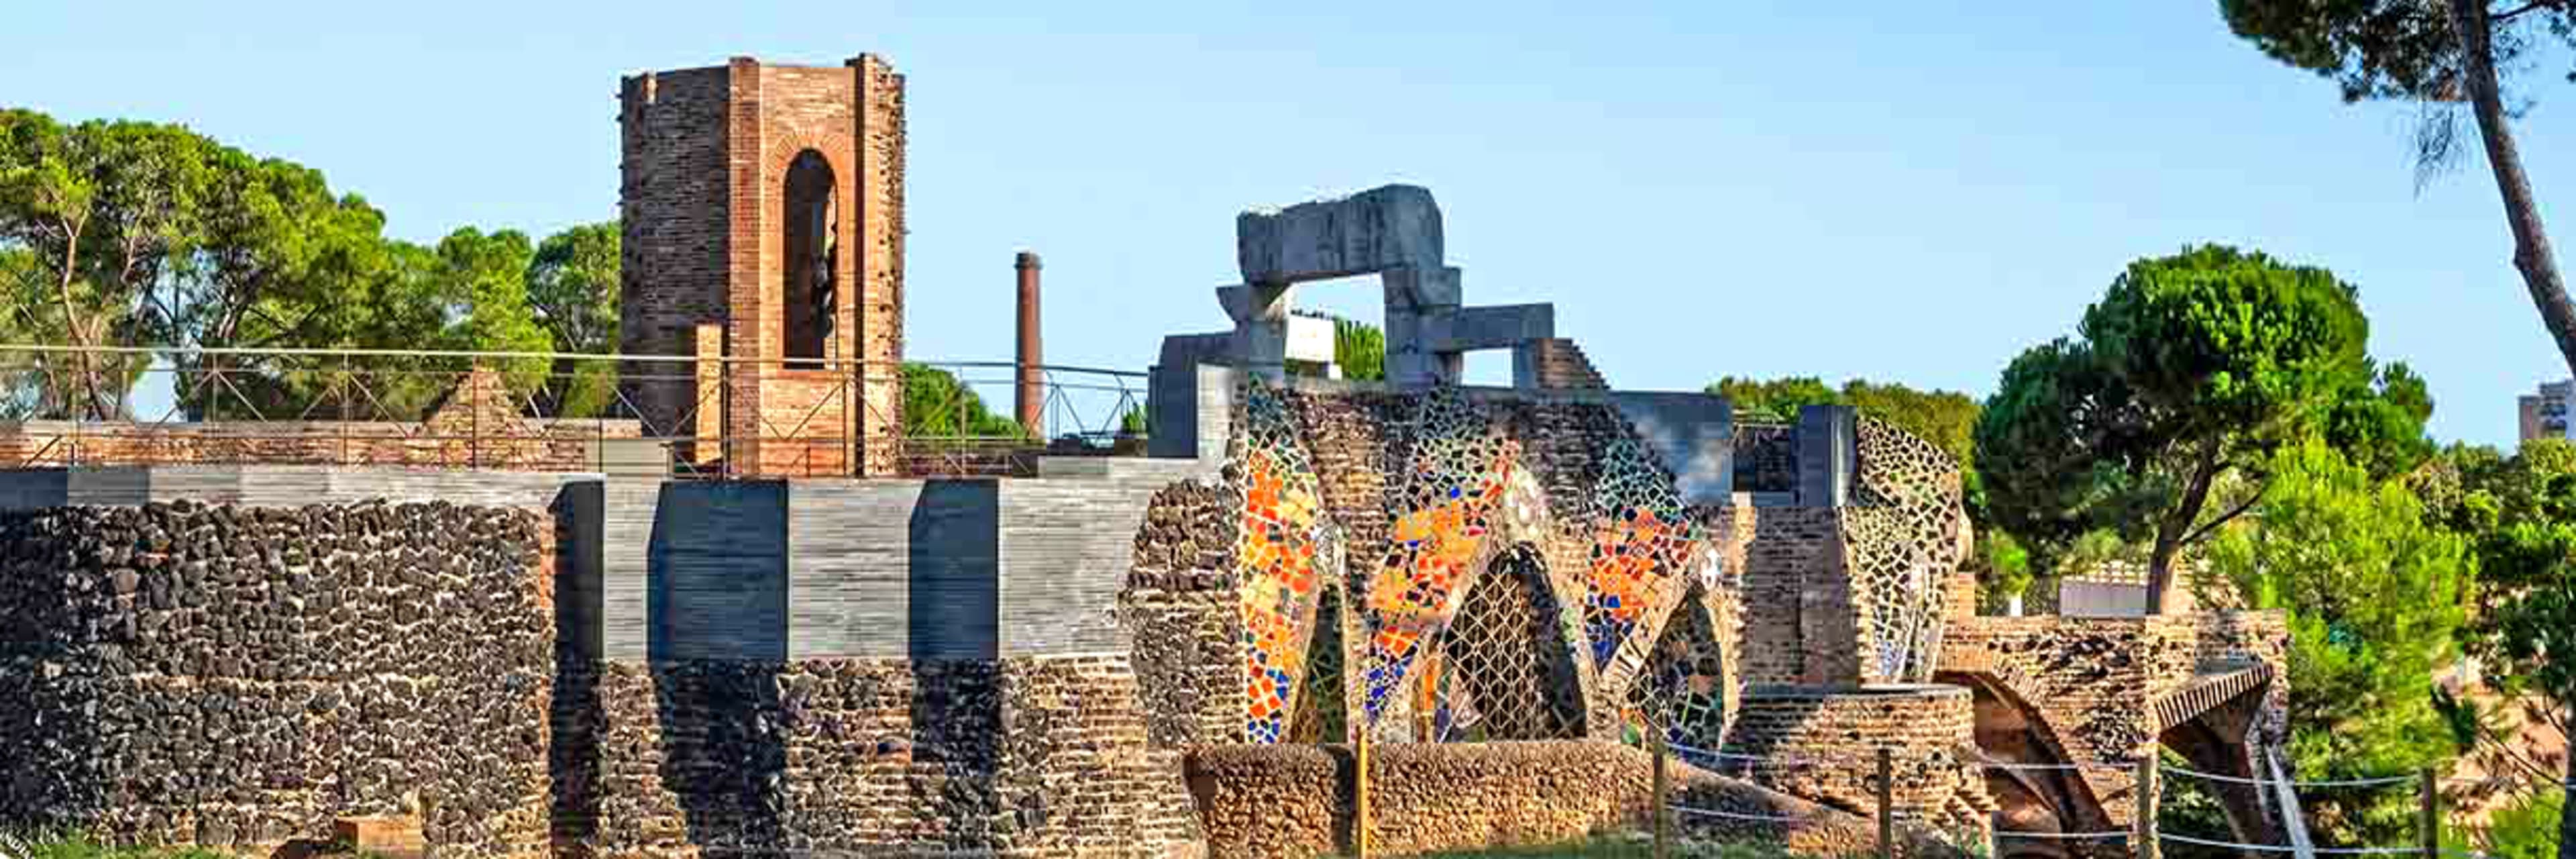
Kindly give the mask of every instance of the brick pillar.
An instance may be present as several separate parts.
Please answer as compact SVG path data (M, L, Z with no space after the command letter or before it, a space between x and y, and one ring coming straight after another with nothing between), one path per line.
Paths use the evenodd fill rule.
M1017 330L1015 419L1034 437L1044 438L1044 385L1040 368L1044 362L1042 351L1040 295L1040 258L1035 252L1021 251L1015 257L1017 289Z

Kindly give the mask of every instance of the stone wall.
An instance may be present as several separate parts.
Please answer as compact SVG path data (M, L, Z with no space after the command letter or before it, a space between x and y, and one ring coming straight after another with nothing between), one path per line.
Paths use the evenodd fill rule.
M1740 421L1735 424L1733 464L1734 468L1734 489L1739 492L1785 493L1797 490L1796 426L1783 423L1751 423Z
M555 638L545 572L550 530L536 514L518 510L429 504L248 508L180 503L130 507L74 507L0 513L0 698L17 704L0 708L0 829L85 828L112 840L258 846L329 837L333 819L343 815L418 814L432 849L490 856L531 856L547 851L546 723Z
M1651 824L1652 758L1632 747L1596 741L1536 741L1467 744L1390 744L1371 747L1369 801L1371 850L1395 854L1561 843L1599 834L1636 832ZM1188 759L1189 783L1206 826L1210 855L1235 857L1297 857L1345 854L1353 847L1355 761L1348 745L1229 745L1201 749ZM1674 803L1688 808L1787 819L1761 822L1685 813L1672 816L1673 830L1696 838L1769 841L1806 855L1855 856L1875 853L1876 831L1870 819L1697 769L1673 758L1667 769ZM1958 856L1956 850L1909 825L1899 829L1915 856Z
M880 659L819 659L788 662L589 663L567 665L555 711L556 836L561 846L604 857L673 857L725 853L961 851L1004 856L1088 855L1154 857L1195 854L1198 830L1181 778L1180 752L1149 743L1133 674L1123 657L1067 657L945 662Z
M1747 692L1726 751L1757 760L1729 760L1757 783L1857 813L1875 813L1876 751L1890 750L1893 774L1892 802L1898 819L1959 835L1966 844L1982 840L1993 805L1986 795L1974 736L1975 716L1970 691L1960 687L1926 685L1853 688L1758 686Z
M1135 648L1134 657L1154 745L1181 748L1241 740L1246 716L1241 666L1246 658L1238 590L1231 573L1240 501L1225 482L1203 483L1177 482L1156 494L1136 537L1134 568L1117 603L1122 627L1147 646Z

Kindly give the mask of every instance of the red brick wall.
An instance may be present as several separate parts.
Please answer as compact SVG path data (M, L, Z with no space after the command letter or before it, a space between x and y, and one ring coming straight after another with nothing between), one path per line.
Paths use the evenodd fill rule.
M721 67L641 75L627 80L623 95L624 173L621 208L626 239L622 351L707 357L692 332L698 324L724 323L723 352L736 362L726 369L721 401L697 406L721 410L734 471L751 474L893 473L900 412L903 133L902 78L876 57L863 55L841 66L781 66L738 57ZM784 185L789 164L809 149L830 165L836 202L836 280L841 286L831 355L853 360L822 371L842 380L823 386L784 366L787 254ZM693 385L677 382L629 385L649 424L672 435L691 412ZM836 421L815 421L824 388L855 400L833 410ZM866 439L860 466L849 464L845 441L854 429Z

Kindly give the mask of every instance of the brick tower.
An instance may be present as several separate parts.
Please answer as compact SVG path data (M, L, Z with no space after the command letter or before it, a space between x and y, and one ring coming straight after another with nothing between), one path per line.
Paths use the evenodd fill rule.
M838 66L775 66L739 56L724 66L640 74L622 81L622 227L621 352L694 358L696 362L632 362L622 385L653 436L697 438L681 456L754 476L893 474L900 434L904 209L904 79L879 57L863 54Z

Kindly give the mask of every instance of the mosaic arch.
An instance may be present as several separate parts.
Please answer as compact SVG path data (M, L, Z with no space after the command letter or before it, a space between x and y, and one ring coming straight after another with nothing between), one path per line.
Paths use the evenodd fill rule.
M1500 553L1468 587L1455 617L1440 637L1442 678L1433 717L1436 737L1443 740L1522 740L1579 738L1585 731L1582 680L1576 668L1576 632L1565 618L1541 554L1532 544L1519 543Z
M1688 597L1668 618L1645 662L1643 671L1627 689L1623 721L1638 732L1661 731L1668 742L1709 750L1719 749L1739 694L1722 635L1731 625L1733 606L1720 603L1710 590L1693 584Z
M1554 512L1506 415L1448 388L1398 396L1396 409L1412 417L1390 427L1383 455L1385 552L1375 565L1346 572L1341 525L1326 510L1318 461L1300 431L1299 401L1262 381L1245 381L1228 474L1243 499L1234 561L1244 645L1245 740L1262 744L1377 729L1388 738L1503 739L1579 736L1613 729L1636 699L1658 713L1681 706L1692 724L1723 724L1724 708L1675 691L1725 689L1724 672L1685 671L1646 691L1629 688L1655 664L1659 641L1696 653L1723 653L1706 608L1676 609L1734 591L1723 580L1714 542L1679 498L1671 478L1609 411L1603 424L1617 431L1590 448L1597 477L1574 489L1575 510ZM1333 635L1317 630L1319 601L1337 594ZM1668 634L1668 617L1684 627Z
M1278 742L1286 732L1308 661L1306 650L1312 638L1320 590L1343 573L1339 530L1323 512L1312 458L1298 438L1285 402L1275 391L1256 382L1247 387L1242 429L1236 451L1237 479L1243 503L1235 555L1246 656L1246 740L1261 743Z
M1443 629L1454 614L1467 576L1484 569L1501 548L1492 535L1533 533L1545 507L1525 474L1517 471L1518 442L1500 433L1501 423L1451 389L1436 389L1425 395L1411 427L1414 444L1409 472L1387 504L1395 511L1386 558L1365 581L1361 601L1367 637L1359 664L1364 719L1373 726L1389 709L1391 695L1404 686L1417 660L1423 659L1431 637ZM1437 677L1416 687L1437 691Z
M1852 506L1846 508L1839 524L1859 617L1864 676L1869 682L1925 682L1930 680L1942 644L1944 582L1967 552L1962 487L1957 465L1935 445L1863 415L1855 427L1856 461Z

